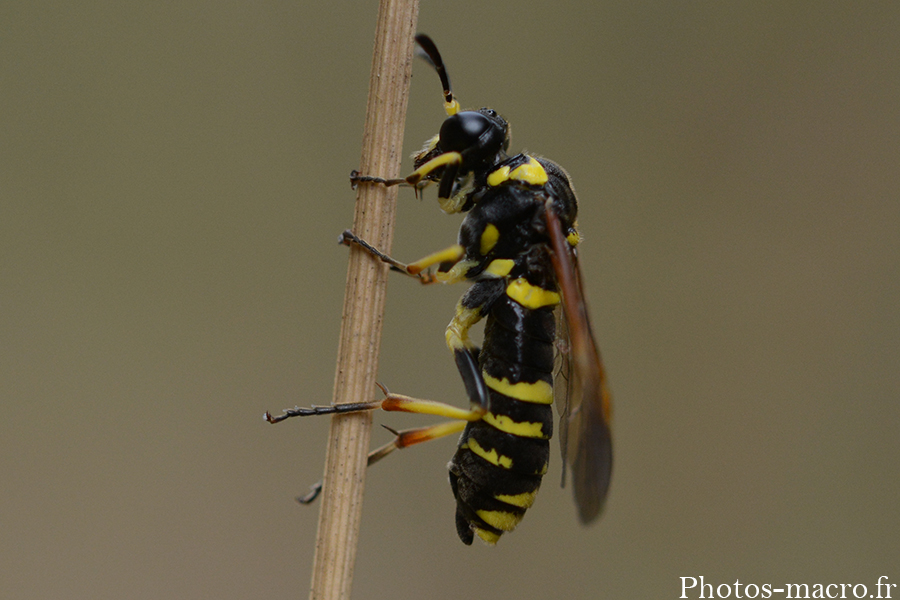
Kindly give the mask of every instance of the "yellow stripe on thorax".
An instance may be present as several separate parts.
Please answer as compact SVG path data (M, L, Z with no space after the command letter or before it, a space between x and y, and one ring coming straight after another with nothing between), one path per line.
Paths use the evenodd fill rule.
M513 180L532 185L543 185L547 183L548 179L546 171L540 163L534 157L529 157L529 161L511 170L509 166L503 166L490 173L487 179L488 185L494 187L498 186L507 181Z
M531 284L524 278L520 277L512 281L507 285L506 292L508 296L526 308L537 309L545 306L556 305L560 303L560 295L556 292L552 292Z
M553 389L551 385L545 381L540 380L533 383L524 382L512 383L506 378L495 378L483 372L483 378L488 387L511 398L525 402L541 404L552 404L553 400Z

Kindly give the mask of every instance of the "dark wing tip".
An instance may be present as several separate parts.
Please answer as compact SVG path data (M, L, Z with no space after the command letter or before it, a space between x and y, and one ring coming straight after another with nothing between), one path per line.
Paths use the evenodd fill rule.
M572 465L573 490L580 520L584 524L589 524L598 518L604 507L610 484L612 467L612 445L609 424L601 420L592 426L591 435L581 437Z

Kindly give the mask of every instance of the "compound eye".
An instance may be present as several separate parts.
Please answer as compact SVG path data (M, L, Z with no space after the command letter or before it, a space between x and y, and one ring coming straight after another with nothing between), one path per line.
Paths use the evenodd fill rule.
M464 111L447 118L442 125L440 132L440 145L442 150L446 152L453 151L480 156L497 153L501 148L506 133L496 123L480 112L472 111Z

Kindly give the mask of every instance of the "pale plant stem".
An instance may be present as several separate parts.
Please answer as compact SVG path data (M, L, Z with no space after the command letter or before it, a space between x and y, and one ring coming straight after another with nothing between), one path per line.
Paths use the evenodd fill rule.
M323 493L312 573L310 596L312 600L349 600L358 540L365 472L372 417L367 412L332 417L326 456ZM399 173L415 30L419 0L380 0L360 168L361 173L395 178ZM386 266L355 245L348 250L350 254L334 388L333 402L337 404L369 399L378 392L375 386L388 272ZM387 252L391 249L397 188L371 184L359 185L353 227L356 234Z

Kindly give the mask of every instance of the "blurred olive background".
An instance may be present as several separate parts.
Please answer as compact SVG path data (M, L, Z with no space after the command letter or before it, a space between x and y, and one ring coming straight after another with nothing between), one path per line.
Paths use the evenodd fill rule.
M603 520L589 529L578 526L569 491L558 488L558 455L538 501L518 530L494 548L458 542L445 466L455 445L447 439L396 455L369 471L354 589L355 598L676 598L682 575L717 583L866 583L871 593L880 574L900 584L900 319L900 116L900 6L894 3L718 2L483 2L422 2L418 30L430 33L441 48L462 105L495 107L512 122L513 146L554 158L571 172L581 199L582 254L594 324L614 392L616 464L612 491ZM292 501L322 474L327 419L263 424L263 411L330 401L347 257L335 236L351 224L354 198L346 175L358 166L376 12L376 2L294 2L32 3L13 0L0 9L0 397L0 594L5 598L294 598L307 596L318 511ZM391 279L378 379L395 391L466 405L463 390L442 334L463 287L421 287L398 276ZM407 261L454 242L459 221L406 190L400 196L394 254ZM419 60L415 66L405 144L410 153L437 130L444 116L437 77ZM380 413L374 420L397 427L430 423L429 418ZM390 438L376 425L373 446Z

